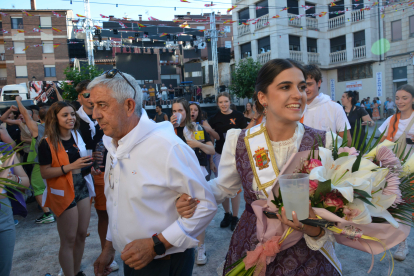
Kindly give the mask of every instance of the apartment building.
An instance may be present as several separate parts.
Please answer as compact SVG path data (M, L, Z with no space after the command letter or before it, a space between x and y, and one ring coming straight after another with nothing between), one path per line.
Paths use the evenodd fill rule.
M385 100L385 90L390 88L385 84L389 73L385 70L387 54L377 55L375 51L371 51L372 45L384 36L384 20L389 20L387 11L384 19L381 18L381 5L373 5L375 1L363 0L341 0L337 1L327 0L308 1L302 0L233 0L232 4L237 6L233 11L233 19L238 21L234 26L235 61L249 57L264 63L275 58L290 58L305 64L317 64L323 70L323 80L321 91L331 96L334 101L340 100L343 92L347 90L356 90L360 92L360 98L379 96L381 100ZM408 10L406 7L404 19L407 15ZM398 5L397 9L402 9L402 5Z
M23 83L31 80L42 81L54 81L65 79L64 72L65 68L69 66L69 61L67 39L71 37L73 32L72 24L70 20L73 17L72 10L37 10L35 6L35 1L32 0L32 6L31 10L1 9L0 21L2 32L0 38L0 87L9 84Z

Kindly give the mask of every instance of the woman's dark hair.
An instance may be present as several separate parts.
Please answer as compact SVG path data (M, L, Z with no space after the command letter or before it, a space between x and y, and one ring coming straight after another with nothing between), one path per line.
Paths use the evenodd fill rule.
M348 99L351 98L351 102L352 106L356 105L356 104L358 100L358 96L359 98L358 92L354 91L345 91L344 93L348 94L347 95Z
M195 122L197 122L201 124L201 123L203 119L201 107L196 103L194 102L192 103L190 103L189 107L193 106L192 105L196 106L198 110L198 114L196 119ZM191 114L189 115L191 116ZM191 117L189 118L191 119Z
M293 60L289 59L273 59L264 64L260 70L257 77L255 87L255 93L253 96L253 100L255 101L256 109L261 115L265 109L260 103L257 96L259 91L263 93L267 95L267 90L268 86L272 84L274 80L279 74L285 70L292 68L297 68L302 71L305 80L306 75L304 67L299 63Z
M245 110L244 110L243 114L248 115L250 115L253 111L253 104L251 102L247 102L245 106ZM250 105L251 107L250 111L247 110L247 105Z
M47 112L45 120L45 132L44 137L48 137L56 152L58 151L58 146L61 142L60 133L59 123L57 115L63 108L67 107L71 107L74 111L75 117L76 119L73 130L75 131L79 128L80 124L80 118L76 112L75 108L69 103L63 101L59 101L52 104Z
M414 87L412 85L406 84L404 85L403 85L399 87L398 88L396 92L402 90L411 94L411 95L414 99ZM394 130L396 126L395 125L397 121L398 120L394 120L393 124L393 128ZM397 111L396 114L400 113L401 112L397 107ZM414 111L414 104L412 104L412 108Z

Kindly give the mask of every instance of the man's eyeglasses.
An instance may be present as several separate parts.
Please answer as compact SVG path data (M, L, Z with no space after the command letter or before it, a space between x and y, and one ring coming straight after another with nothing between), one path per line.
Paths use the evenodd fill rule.
M90 97L90 93L84 93L82 94L81 94L83 98L87 99L88 98Z
M134 91L134 95L133 99L135 100L136 94L136 89L134 87L123 74L122 72L117 69L114 69L106 71L102 74L107 78L109 78L111 79L115 77L118 72L132 88Z

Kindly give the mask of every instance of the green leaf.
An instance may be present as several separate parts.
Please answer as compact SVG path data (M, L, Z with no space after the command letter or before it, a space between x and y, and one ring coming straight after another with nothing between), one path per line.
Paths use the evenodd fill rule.
M330 206L325 208L326 209L332 213L335 213L336 209L336 207L334 206Z
M342 153L338 155L338 158L349 156L349 153L347 152L342 152Z
M331 180L328 180L324 182L319 182L316 190L314 196L314 202L317 203L321 201L321 196L322 196L330 192L331 190Z
M358 194L356 195L361 196L367 198L372 198L372 196L365 191L357 189L354 189L354 194Z

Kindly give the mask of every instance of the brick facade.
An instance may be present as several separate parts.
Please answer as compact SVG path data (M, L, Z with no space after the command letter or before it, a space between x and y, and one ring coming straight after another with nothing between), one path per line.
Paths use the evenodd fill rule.
M44 65L41 61L39 62L33 62L27 63L28 78L31 80L33 76L37 79L35 80L42 80L45 78L44 71Z

